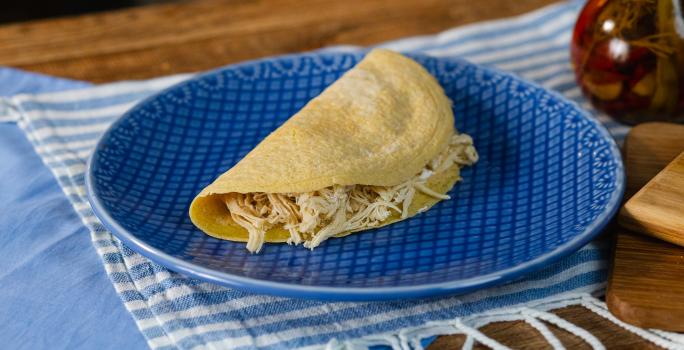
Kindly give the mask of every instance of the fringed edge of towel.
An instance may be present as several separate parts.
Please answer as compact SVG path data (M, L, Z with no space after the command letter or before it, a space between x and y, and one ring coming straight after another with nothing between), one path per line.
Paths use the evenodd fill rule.
M444 335L463 335L467 338L460 349L471 350L476 342L480 343L494 350L506 350L511 349L481 332L479 328L491 323L507 321L522 321L528 324L540 333L554 350L565 349L562 343L546 325L551 324L581 338L585 342L593 349L598 350L606 349L599 339L588 331L548 311L555 309L571 306L579 305L630 332L665 349L678 350L684 349L684 335L658 330L647 330L622 322L609 312L605 303L590 294L583 293L562 295L523 307L498 309L470 316L448 320L432 321L420 326L404 329L395 333L389 333L350 340L340 341L334 338L324 346L313 347L310 349L339 350L364 350L374 346L385 346L390 347L394 350L423 350L422 340L430 337Z

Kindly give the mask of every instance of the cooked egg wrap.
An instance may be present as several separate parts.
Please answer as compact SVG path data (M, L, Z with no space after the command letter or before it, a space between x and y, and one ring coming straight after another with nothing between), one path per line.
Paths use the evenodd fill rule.
M438 82L420 64L402 55L388 50L376 49L311 101L259 144L237 164L219 177L196 197L190 207L190 219L200 229L213 237L247 243L247 250L258 252L265 242L303 243L307 248L314 248L326 239L385 225L407 218L427 209L440 200L449 198L445 195L460 178L459 167L475 163L477 156L470 137L456 132L450 102Z

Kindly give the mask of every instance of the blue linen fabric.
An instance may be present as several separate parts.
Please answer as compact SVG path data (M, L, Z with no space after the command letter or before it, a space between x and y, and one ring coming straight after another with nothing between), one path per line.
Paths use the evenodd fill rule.
M102 132L128 108L142 99L188 76L177 76L148 81L113 84L71 92L18 97L4 102L12 107L9 111L17 118L43 160L51 169L91 233L91 237L119 294L151 347L161 349L211 347L245 349L323 348L334 339L341 341L362 339L371 344L394 338L381 336L424 325L429 321L445 320L567 296L601 292L605 286L607 251L606 245L595 242L555 264L518 282L465 295L433 299L372 303L345 303L298 300L250 294L194 280L167 270L128 249L106 231L94 216L86 201L83 187L85 162ZM572 27L582 3L569 1L516 18L467 26L432 36L413 38L381 45L396 50L421 52L437 56L461 56L474 62L513 72L584 104L569 65L568 44ZM602 116L598 116L618 140L624 137L628 128Z
M0 348L13 349L94 349L147 348L146 343L130 315L123 306L108 278L83 224L49 170L42 162L23 132L14 124L0 122L0 287ZM49 77L8 68L0 68L0 96L10 96L23 93L39 93L87 87L87 83Z

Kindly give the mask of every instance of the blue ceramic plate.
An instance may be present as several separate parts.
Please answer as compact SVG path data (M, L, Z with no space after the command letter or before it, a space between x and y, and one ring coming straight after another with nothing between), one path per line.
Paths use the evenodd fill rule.
M131 248L170 269L208 281L253 292L331 300L382 300L459 293L521 277L579 249L598 233L616 212L624 187L623 167L618 149L606 130L579 108L558 95L517 78L460 60L411 55L438 79L453 102L457 129L472 135L481 158L475 166L463 170L463 181L450 192L451 198L414 218L378 229L326 241L313 251L284 244L267 244L259 255L248 254L245 244L219 240L206 235L193 226L187 214L191 200L205 186L236 163L270 133L363 57L363 53L327 53L293 55L254 61L219 69L184 82L140 103L115 123L101 139L88 167L87 186L91 204L104 225Z

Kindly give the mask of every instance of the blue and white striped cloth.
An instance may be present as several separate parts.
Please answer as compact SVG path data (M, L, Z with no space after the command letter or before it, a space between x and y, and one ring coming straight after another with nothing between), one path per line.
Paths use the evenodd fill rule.
M266 348L342 348L347 345L365 346L377 344L400 346L418 346L422 338L437 334L466 332L471 340L485 341L472 328L495 319L513 319L528 307L546 308L567 304L603 290L607 274L607 248L604 244L592 243L556 264L531 275L522 281L465 295L426 300L364 303L306 301L250 294L191 279L165 269L125 247L98 222L86 200L84 174L86 161L103 131L126 110L145 97L189 77L179 75L146 81L125 82L50 94L17 96L0 102L0 118L17 120L44 161L52 171L92 235L93 242L117 291L152 348L233 348L237 349ZM551 6L520 17L465 26L436 35L406 39L381 45L395 50L418 51L438 56L462 56L474 62L513 72L584 104L569 65L569 44L572 27L582 3L574 1ZM602 116L598 116L618 140L624 137L628 128Z

